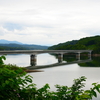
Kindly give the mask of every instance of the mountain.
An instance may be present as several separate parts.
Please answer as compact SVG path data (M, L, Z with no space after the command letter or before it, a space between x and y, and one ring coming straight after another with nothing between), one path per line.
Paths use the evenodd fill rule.
M49 47L47 46L37 45L33 44L29 45L31 44L23 44L17 41L12 41L4 40L0 40L0 50L36 50L37 49L38 50L43 49L47 49Z
M63 43L62 43L55 45L52 46L47 49L52 50L93 50L92 54L93 53L96 54L100 54L100 36L98 35L99 36L95 36L82 38L79 40L74 40Z
M19 44L23 44L21 42L15 41L10 41L2 39L0 40L0 44L8 44L12 43Z

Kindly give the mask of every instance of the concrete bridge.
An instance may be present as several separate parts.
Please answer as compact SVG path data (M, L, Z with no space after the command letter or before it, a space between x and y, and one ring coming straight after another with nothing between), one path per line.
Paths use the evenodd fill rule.
M91 50L2 50L4 51L0 51L0 54L34 54L47 53L64 53L62 54L67 53L81 53L86 52L91 53L93 51Z
M4 55L13 54L30 54L30 64L31 66L35 66L36 64L36 56L37 54L46 53L53 53L51 54L55 53L53 54L58 54L58 61L60 64L63 60L63 54L68 53L76 53L76 56L79 61L80 59L80 54L85 52L89 53L88 54L89 59L91 59L91 54L92 50L3 50L5 51L0 51L0 55Z

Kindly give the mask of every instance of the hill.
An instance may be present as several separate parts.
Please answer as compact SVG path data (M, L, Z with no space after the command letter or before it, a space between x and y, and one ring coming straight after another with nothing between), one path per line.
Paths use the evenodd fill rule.
M47 49L54 50L93 50L93 53L97 54L95 53L100 54L100 36L99 35L97 36L83 38L79 40L74 40L63 43L58 44L50 47Z
M0 44L8 44L12 43L17 44L23 44L21 42L15 41L10 41L2 39L0 40Z
M33 50L46 49L48 48L48 46L44 46L32 44L31 45L29 44L23 44L17 41L12 41L4 40L0 40L0 50Z

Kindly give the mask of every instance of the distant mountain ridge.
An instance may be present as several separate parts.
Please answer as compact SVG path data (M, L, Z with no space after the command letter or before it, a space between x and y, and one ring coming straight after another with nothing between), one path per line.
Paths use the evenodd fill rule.
M19 44L23 44L21 42L15 41L10 41L2 39L0 40L0 44L8 44L12 43Z
M0 50L36 50L37 49L38 50L43 49L47 49L49 47L47 46L38 45L32 44L24 44L20 42L16 41L14 41L2 40L4 39L0 40Z

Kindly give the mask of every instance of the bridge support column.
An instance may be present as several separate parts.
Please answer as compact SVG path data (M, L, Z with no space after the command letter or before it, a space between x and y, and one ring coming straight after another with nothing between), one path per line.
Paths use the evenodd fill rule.
M76 57L79 61L80 59L80 52L79 52L76 54Z
M88 54L88 57L91 61L91 50Z
M63 54L58 54L58 63L61 63L63 60Z
M36 55L34 54L33 53L30 57L30 64L31 66L35 66L36 64Z

